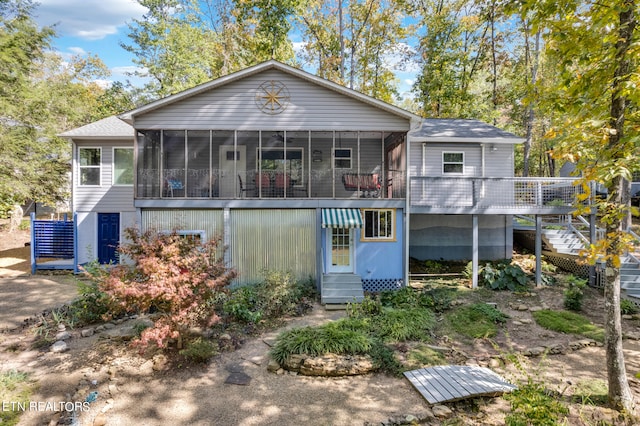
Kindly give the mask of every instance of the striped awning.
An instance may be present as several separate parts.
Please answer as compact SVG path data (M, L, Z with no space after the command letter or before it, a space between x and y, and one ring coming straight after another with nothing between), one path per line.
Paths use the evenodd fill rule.
M333 208L329 209L322 209L322 228L361 228L363 222L361 214L359 209L351 208Z

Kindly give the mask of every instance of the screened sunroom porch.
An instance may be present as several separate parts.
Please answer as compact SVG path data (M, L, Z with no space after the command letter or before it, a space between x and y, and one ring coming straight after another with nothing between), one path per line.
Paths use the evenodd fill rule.
M356 131L284 131L175 130L138 130L136 144L136 199L166 199L319 198L405 198L405 154L406 132Z

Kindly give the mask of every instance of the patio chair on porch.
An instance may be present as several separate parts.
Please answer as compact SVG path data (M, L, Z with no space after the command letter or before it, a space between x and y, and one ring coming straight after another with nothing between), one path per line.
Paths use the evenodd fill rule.
M275 196L279 197L283 197L286 193L289 197L292 193L292 181L290 175L280 172L275 174L274 184L274 188Z
M245 193L249 192L255 195L256 191L256 187L254 186L246 187L243 183L242 177L238 173L239 187L239 195L241 198L245 198Z
M381 186L378 174L370 174L347 173L342 176L345 191L361 191L361 197L371 197L375 198L379 197Z
M264 197L269 197L273 195L273 189L271 185L271 175L267 172L262 172L256 179L256 195L258 196L260 195Z
M164 196L167 197L174 197L174 195L182 196L184 195L178 195L177 193L184 190L184 186L181 180L173 178L165 179L165 183Z

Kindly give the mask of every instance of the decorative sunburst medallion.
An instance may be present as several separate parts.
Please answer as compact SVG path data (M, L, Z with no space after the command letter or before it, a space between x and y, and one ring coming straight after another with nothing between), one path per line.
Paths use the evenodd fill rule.
M264 113L272 115L279 114L285 110L290 100L288 89L283 83L273 80L262 82L256 91L255 102L258 108Z

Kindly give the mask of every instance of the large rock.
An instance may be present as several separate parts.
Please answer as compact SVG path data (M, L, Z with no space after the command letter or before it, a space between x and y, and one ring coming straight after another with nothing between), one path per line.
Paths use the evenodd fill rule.
M373 371L377 368L371 357L367 355L345 355L327 354L322 356L314 357L303 355L296 355L292 356L284 363L283 367L288 370L297 372L304 375L313 376L344 376L365 374Z

